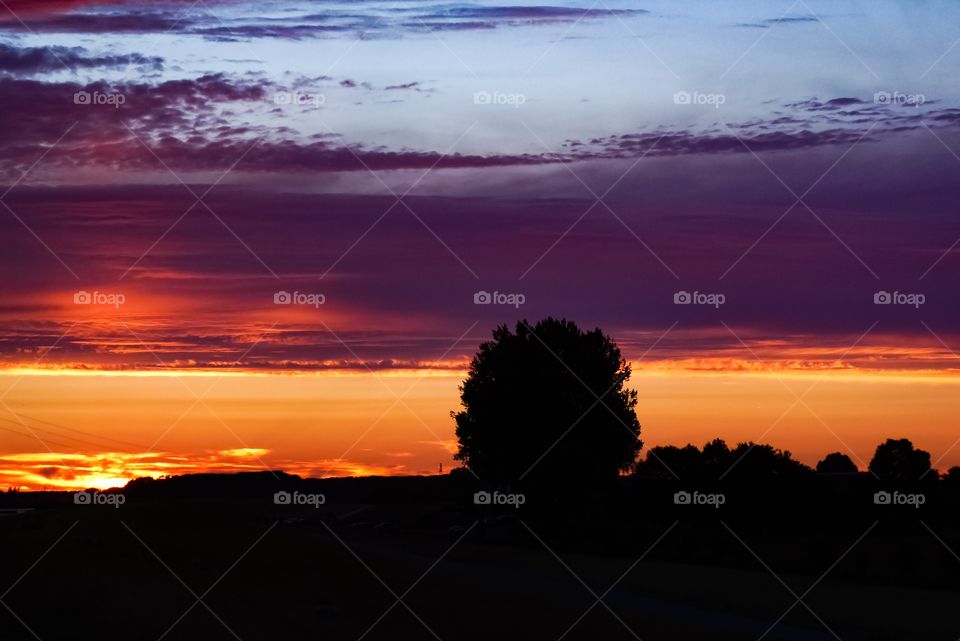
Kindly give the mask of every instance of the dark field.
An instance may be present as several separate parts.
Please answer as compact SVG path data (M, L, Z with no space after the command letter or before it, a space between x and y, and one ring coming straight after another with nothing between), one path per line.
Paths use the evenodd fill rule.
M735 507L665 506L650 497L631 518L611 518L602 500L569 510L475 506L464 482L447 477L300 482L283 479L303 492L324 492L326 502L319 507L274 505L271 483L260 474L255 482L225 481L184 489L167 481L125 490L123 506L74 505L72 494L7 494L1 507L32 505L34 511L0 518L0 543L4 552L0 638L5 640L114 639L156 641L160 639L525 639L731 639L955 640L960 633L956 584L960 563L947 548L952 530L933 513L853 514L831 534L783 536L773 506L768 516L740 514ZM594 524L572 529L570 522Z

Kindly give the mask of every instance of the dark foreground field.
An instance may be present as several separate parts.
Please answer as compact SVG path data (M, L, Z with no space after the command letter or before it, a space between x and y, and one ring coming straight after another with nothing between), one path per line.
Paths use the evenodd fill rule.
M960 636L959 595L951 579L960 573L960 562L920 522L891 524L866 518L860 532L818 539L828 563L798 568L787 560L809 554L811 536L778 538L738 514L713 508L657 514L632 531L632 553L621 545L605 546L581 539L605 535L562 531L566 516L549 517L528 508L478 508L469 500L458 500L459 487L442 480L399 481L383 479L374 484L345 481L296 484L303 492L324 491L325 502L321 507L275 505L271 484L205 488L186 497L182 488L128 488L122 506L75 505L71 494L5 495L2 508L33 506L32 511L0 518L0 595L0 639L46 641L88 639L156 640L397 639L485 640L493 639L641 639L645 641L697 639L892 641L913 639L954 641ZM885 567L897 567L898 576L910 577L909 566L938 566L938 578L892 581ZM878 571L856 579L874 563Z

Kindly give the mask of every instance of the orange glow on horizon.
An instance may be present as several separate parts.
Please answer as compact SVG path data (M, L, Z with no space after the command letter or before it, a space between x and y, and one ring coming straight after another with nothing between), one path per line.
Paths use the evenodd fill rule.
M450 411L459 408L458 387L466 372L462 369L335 370L286 372L215 370L120 371L27 368L0 370L0 487L69 490L114 487L138 477L195 473L279 470L306 477L373 475L432 474L458 465L451 459L456 447ZM720 360L708 365L701 361L635 363L630 386L639 391L638 411L645 446L701 444L718 436L731 444L750 440L792 451L797 458L810 466L831 451L845 452L864 469L878 443L889 437L910 437L918 447L930 451L935 467L941 470L960 464L960 447L955 447L955 419L960 408L959 376L948 370L866 370L854 368L802 368L790 363L765 363L763 368Z

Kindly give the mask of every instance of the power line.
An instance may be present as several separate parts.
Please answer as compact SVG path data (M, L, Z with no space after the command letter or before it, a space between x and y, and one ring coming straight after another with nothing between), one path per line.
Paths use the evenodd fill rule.
M44 434L51 434L58 438L66 439L89 446L102 449L106 446L104 444L54 432L50 430L28 425L21 421L16 421L4 417L0 417L0 421L2 421L25 428L34 432L40 432ZM26 434L7 428L0 428L6 431L33 438L40 438L35 435ZM39 440L57 444L62 446L63 444L47 438ZM67 446L73 449L80 449L74 446Z
M140 451L144 451L149 448L143 445L88 432L24 414L8 409L8 411L15 416L63 430L102 440L119 444L134 448ZM55 434L55 432L34 428L40 431L46 431ZM73 438L66 435L59 435L65 438Z

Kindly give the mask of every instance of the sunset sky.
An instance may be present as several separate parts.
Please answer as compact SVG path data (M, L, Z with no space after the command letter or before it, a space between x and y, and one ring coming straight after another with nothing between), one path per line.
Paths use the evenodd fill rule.
M951 1L574 1L561 3L385 1L6 1L0 4L0 293L0 487L109 487L143 475L272 469L307 475L434 473L454 465L453 411L470 356L496 325L551 315L605 329L632 363L645 445L756 440L789 450L810 465L832 450L846 453L864 469L879 441L909 437L942 469L960 464L960 83L960 6Z

